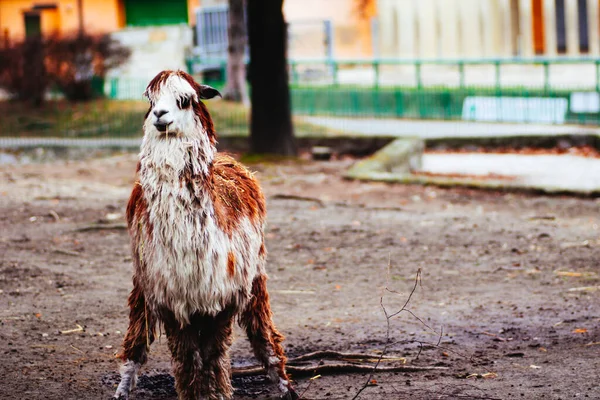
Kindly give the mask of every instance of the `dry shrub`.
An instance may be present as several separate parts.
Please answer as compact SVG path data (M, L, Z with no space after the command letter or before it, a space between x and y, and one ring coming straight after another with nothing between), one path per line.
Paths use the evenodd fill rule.
M20 100L31 101L34 105L39 106L43 101L45 93L49 86L49 80L44 66L45 52L45 45L44 40L40 37L32 37L14 46L0 49L0 86Z
M12 94L18 99L32 102L38 106L43 101L44 95L49 88L55 88L62 92L66 98L72 101L83 101L92 99L96 94L93 89L93 79L104 78L107 71L124 63L129 58L130 50L124 47L107 35L69 35L65 36L33 37L7 48L0 50L0 86Z

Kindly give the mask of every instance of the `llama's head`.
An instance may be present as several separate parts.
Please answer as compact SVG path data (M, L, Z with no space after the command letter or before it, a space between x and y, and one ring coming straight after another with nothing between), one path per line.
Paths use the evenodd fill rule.
M188 74L182 71L173 71L167 70L159 73L147 86L144 95L150 102L150 107L146 115L144 126L144 133L158 138L170 138L181 137L190 139L197 138L201 135L206 135L214 145L216 139L212 121L205 106L200 100L209 99L221 95L217 90L209 86L199 84Z

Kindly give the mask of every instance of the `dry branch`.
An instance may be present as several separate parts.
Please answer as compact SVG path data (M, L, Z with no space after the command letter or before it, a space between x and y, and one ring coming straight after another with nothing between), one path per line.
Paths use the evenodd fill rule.
M74 229L73 231L78 232L83 232L99 230L119 230L126 229L128 228L126 224L124 223L114 223L112 224L92 224L79 227Z
M82 255L80 252L68 250L67 249L53 248L53 252L60 254L68 255L72 256L76 256L78 257Z
M328 350L323 350L305 354L300 356L288 359L288 363L294 364L295 363L311 360L334 359L342 359L365 360L376 360L380 358L380 356L357 353L347 353L339 352ZM382 358L391 361L399 361L400 359L396 357L391 357L385 356Z
M286 371L296 376L307 376L316 374L329 374L356 373L373 372L373 366L350 363L336 363L330 364L304 366L299 366L287 364ZM418 366L403 366L378 367L377 372L417 372L439 370L446 370L446 367ZM265 370L261 367L248 367L244 368L233 368L231 373L235 376L251 376L264 374Z
M429 329L435 332L432 328L427 325L426 323L407 308L417 288L421 282L421 270L420 267L417 271L413 287L404 304L398 311L389 314L384 304L384 297L386 292L393 293L398 293L388 288L387 283L384 291L380 298L380 307L381 307L386 319L386 338L385 345L374 367L370 367L370 373L366 381L353 398L351 400L356 400L367 387L369 387L372 381L374 373L377 371L383 372L396 367L379 367L386 354L391 344L390 337L390 320L396 316L403 312L407 312ZM389 270L391 266L391 258L388 262L388 283L389 281ZM429 370L438 369L441 367L425 367ZM442 333L440 333L438 344L441 342ZM420 368L418 367L404 367L407 368ZM417 359L422 347L421 345Z
M272 196L271 195L271 199L276 200L295 200L302 201L313 202L317 204L321 207L323 208L326 206L324 202L318 198L302 196L285 194L276 194Z

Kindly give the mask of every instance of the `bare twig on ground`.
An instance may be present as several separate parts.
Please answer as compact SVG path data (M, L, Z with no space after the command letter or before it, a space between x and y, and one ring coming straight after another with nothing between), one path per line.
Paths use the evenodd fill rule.
M53 217L55 221L55 222L59 222L60 220L60 218L58 214L55 210L50 210L49 213L49 215Z
M114 223L112 224L92 224L79 227L74 229L73 231L78 232L82 232L100 230L117 230L126 229L128 228L126 224L124 223Z
M288 359L288 363L292 364L304 361L319 359L319 360L326 359L336 359L359 360L375 360L382 357L377 355L372 355L357 353L347 353L339 352L328 350L323 350L305 354L294 358ZM394 357L383 356L382 359L392 361L398 361L400 358Z
M76 323L77 328L68 330L60 331L61 334L68 334L72 333L83 332L84 330L84 329L81 325L77 324Z
M352 363L336 363L330 364L304 366L286 365L286 371L296 376L304 376L311 375L315 373L320 374L361 373L374 371L372 365L364 365ZM428 371L447 370L447 367L422 366L403 366L378 367L378 372L417 372ZM265 372L264 367L249 367L245 368L233 368L231 373L235 376L250 376L264 374Z
M316 374L316 371L310 379L309 378L309 383L305 389L304 389L300 395L299 394L298 400L302 400L302 399L306 393L310 388L315 380L321 377L321 375Z
M53 252L61 254L73 256L78 256L76 257L82 256L82 253L76 251L66 250L68 249L52 248Z
M385 292L396 293L388 288L387 283L385 289L380 298L380 305L385 316L386 320L386 339L384 348L374 367L371 368L370 373L366 381L353 398L351 400L356 400L364 390L368 387L372 380L374 374L377 370L381 371L385 370L382 368L378 368L383 358L386 354L390 345L390 320L404 311L408 312L429 328L430 327L413 313L406 309L412 297L421 281L421 271L420 267L417 271L413 287L407 299L401 309L391 314L389 314L384 304L384 298ZM391 258L388 262L388 277L389 275L389 270L391 266Z
M276 194L272 196L271 195L271 199L278 200L297 200L302 201L313 202L317 204L321 207L323 208L327 205L321 200L317 198L304 196L295 195L283 194Z

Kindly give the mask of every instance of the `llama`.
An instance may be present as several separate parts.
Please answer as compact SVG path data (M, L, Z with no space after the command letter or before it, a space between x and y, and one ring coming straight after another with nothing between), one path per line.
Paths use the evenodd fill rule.
M216 136L212 120L202 100L221 95L214 88L196 83L190 75L181 71L163 71L151 80L144 94L151 103L143 125L144 135L137 170L137 180L130 197L126 212L134 263L133 286L128 302L130 309L128 330L123 342L121 380L114 397L127 400L141 366L146 362L149 348L155 337L156 324L163 324L167 336L179 399L231 399L233 392L230 380L229 348L232 342L232 327L234 319L245 329L255 355L282 393L282 398L297 399L285 370L286 359L281 343L284 338L273 323L266 283L266 250L264 242L265 200L257 181L247 169L232 158L216 151Z

